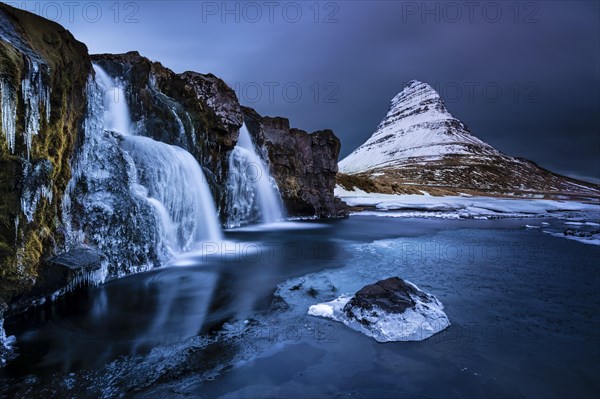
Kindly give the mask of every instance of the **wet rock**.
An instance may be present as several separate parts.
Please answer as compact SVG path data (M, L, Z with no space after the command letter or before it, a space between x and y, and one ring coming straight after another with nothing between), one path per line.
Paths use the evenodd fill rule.
M101 270L102 266L102 262L106 259L103 254L93 249L87 248L78 248L53 257L47 261L38 280L37 280L32 293L49 294L68 286L80 279L82 284L91 283L83 277L92 274Z
M70 163L75 152L76 142L80 137L81 127L86 111L86 83L92 68L86 46L78 41L60 25L31 13L0 3L0 84L2 91L0 102L4 111L14 115L13 123L9 123L0 136L0 306L30 290L38 275L43 272L42 259L53 253L64 240L60 227L61 203L71 172Z
M375 307L391 313L402 313L408 308L414 308L416 302L411 298L414 296L419 298L425 302L431 302L426 294L418 290L412 285L397 277L392 277L364 287L356 293L344 308L344 310L349 317L354 317L354 310L358 309L363 310L371 310Z
M103 267L103 263L106 259L105 255L95 249L82 247L73 249L45 260L40 267L40 273L31 290L19 296L12 301L8 310L9 315L21 312L34 305L42 304L47 300L53 300L57 295L61 295L82 286L94 285L103 281L106 276L106 271Z
M566 236L572 236L584 238L593 238L600 235L600 230L587 231L579 230L572 228L568 228L562 233Z
M423 340L444 329L450 325L449 320L443 310L443 306L434 296L422 291L413 284L396 277L392 277L363 287L351 297L343 295L332 301L314 305L309 308L308 314L332 319L341 322L349 327L375 339L380 342L397 341L414 341Z

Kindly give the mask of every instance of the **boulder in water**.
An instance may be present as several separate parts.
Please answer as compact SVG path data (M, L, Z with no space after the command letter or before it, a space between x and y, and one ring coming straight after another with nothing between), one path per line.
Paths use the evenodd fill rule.
M341 322L349 327L375 339L380 342L399 341L418 341L426 339L448 327L450 323L443 309L443 305L434 296L423 291L413 284L397 277L392 277L363 287L351 297L344 295L332 301L311 306L308 311L309 315L325 317Z

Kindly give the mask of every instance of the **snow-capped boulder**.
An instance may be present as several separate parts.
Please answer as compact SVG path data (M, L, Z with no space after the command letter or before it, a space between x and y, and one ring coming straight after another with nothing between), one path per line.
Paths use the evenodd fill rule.
M418 341L426 339L443 330L451 324L443 310L443 305L434 296L423 291L413 284L396 277L392 277L366 286L361 289L352 296L343 295L332 301L318 304L311 306L308 311L309 315L327 318L341 322L349 327L375 339L379 342L400 341Z

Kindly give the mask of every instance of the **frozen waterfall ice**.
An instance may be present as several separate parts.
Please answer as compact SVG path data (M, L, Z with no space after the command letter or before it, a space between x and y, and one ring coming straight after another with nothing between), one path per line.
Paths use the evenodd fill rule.
M123 85L113 79L98 65L94 65L97 81L104 91L104 119L105 129L123 134L121 146L133 160L135 167L135 180L132 184L132 189L135 194L144 198L153 206L161 224L162 236L174 252L189 250L194 242L208 240L221 240L221 233L216 208L204 174L194 157L182 148L156 141L150 138L138 136L130 136L130 114Z
M133 159L137 173L136 193L146 198L155 209L161 221L165 237L171 244L172 248L178 251L190 249L194 242L221 240L221 233L215 205L205 177L195 158L188 152L178 147L165 144L146 137L134 136L128 136L123 138L121 145Z

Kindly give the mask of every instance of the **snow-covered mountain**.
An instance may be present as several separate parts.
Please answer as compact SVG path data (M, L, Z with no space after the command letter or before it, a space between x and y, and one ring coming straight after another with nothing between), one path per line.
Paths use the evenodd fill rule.
M481 193L518 195L570 193L590 195L599 195L598 186L561 176L544 169L525 159L509 157L471 134L465 124L450 114L439 94L428 84L413 80L397 95L392 99L390 108L386 116L369 139L339 163L340 183L345 186L356 184L371 191L378 190L386 192L411 192L411 187L426 186L441 194L472 191Z

